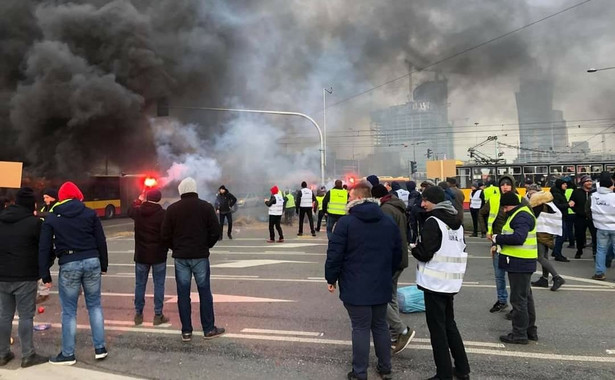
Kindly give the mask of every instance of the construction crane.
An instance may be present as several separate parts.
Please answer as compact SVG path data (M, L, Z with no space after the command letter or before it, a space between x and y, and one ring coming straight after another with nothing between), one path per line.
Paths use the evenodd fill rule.
M472 147L468 148L467 152L468 151L470 158L474 159L476 163L481 164L496 164L505 163L505 159L499 158L505 153L501 152L497 153L497 142L498 136L488 136L486 140ZM494 141L496 145L496 151L497 157L493 158L476 149L490 142Z

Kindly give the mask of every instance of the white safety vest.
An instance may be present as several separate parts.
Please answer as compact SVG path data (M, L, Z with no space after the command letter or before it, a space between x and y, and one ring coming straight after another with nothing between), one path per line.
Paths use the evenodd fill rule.
M553 202L545 203L555 212L553 213L541 212L536 220L536 232L548 233L553 235L562 236L563 231L562 212L557 208Z
M300 207L312 207L312 201L313 195L312 191L308 188L302 188L301 191L301 198Z
M440 229L442 236L441 248L436 252L431 260L427 263L419 262L417 266L416 279L416 283L423 288L436 292L445 293L457 293L461 288L467 263L467 253L464 251L466 246L463 237L464 231L462 225L456 230L452 229L436 217L428 217L436 220Z
M602 194L598 192L594 192L591 196L591 214L594 225L597 229L611 231L615 230L615 193L610 192L605 194Z
M408 200L410 192L406 190L402 189L398 189L396 192L398 198L404 202L407 208L408 204Z
M274 195L276 202L276 203L269 206L269 215L280 216L283 214L283 208L284 200L281 194L280 195L279 193Z
M473 209L480 209L482 205L482 201L480 197L482 193L482 191L481 189L477 189L471 197L470 208Z

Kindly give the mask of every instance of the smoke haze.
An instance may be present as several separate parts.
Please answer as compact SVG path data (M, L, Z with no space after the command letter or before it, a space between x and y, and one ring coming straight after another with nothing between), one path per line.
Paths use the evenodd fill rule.
M322 123L322 88L334 87L334 93L326 98L330 105L407 73L407 61L417 69L558 11L579 1L429 0L376 2L367 0L313 1L268 0L255 2L182 0L48 1L3 0L0 5L0 130L5 137L0 143L0 159L25 161L30 172L43 176L68 178L98 171L108 162L116 171L137 172L155 166L171 180L190 174L206 183L225 181L247 187L267 188L274 180L281 187L319 178L319 150L315 129L306 121L278 116L262 117L171 109L171 119L154 118L156 100L167 96L172 105L287 110L305 112ZM594 0L575 9L433 67L449 79L449 117L455 125L455 155L464 160L466 147L492 133L495 124L516 143L517 118L514 94L522 77L550 79L555 84L554 108L563 110L567 120L615 119L613 106L615 70L587 75L586 68L615 66L615 11L610 0ZM367 140L352 138L355 130L370 130L369 111L407 102L408 82L405 78L327 109L328 150L346 158L372 151ZM583 126L570 132L571 140L584 140L605 127L604 123L578 122ZM427 71L412 75L415 85L434 75Z

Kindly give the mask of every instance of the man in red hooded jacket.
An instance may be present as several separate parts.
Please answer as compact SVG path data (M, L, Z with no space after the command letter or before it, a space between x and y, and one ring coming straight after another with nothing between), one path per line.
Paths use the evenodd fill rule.
M75 354L76 314L80 290L82 287L88 311L95 353L95 359L100 360L107 356L104 335L104 320L101 302L101 275L107 272L108 254L105 235L100 221L94 210L87 208L82 201L85 196L73 182L65 182L58 191L59 201L45 219L42 226L39 247L39 272L44 283L51 283L51 278L49 269L51 246L55 243L55 254L59 260L59 295L62 311L62 351L56 356L50 358L50 364L71 365L76 363Z

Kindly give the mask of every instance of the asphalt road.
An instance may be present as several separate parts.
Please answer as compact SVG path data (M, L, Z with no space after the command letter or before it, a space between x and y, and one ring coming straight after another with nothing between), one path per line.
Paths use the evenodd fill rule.
M316 237L296 235L296 227L283 226L287 242L271 244L265 242L268 235L264 222L236 226L233 241L225 239L214 247L211 258L216 324L227 329L227 335L207 342L199 336L198 304L193 304L193 323L196 332L191 343L181 343L172 258L168 262L165 313L172 320L168 326L152 327L153 313L152 282L148 282L144 326L133 327L133 302L134 280L132 222L128 219L104 221L110 254L109 272L103 279L103 301L109 357L103 361L95 361L89 333L87 311L81 298L79 312L76 357L81 368L134 377L158 379L342 379L351 368L351 333L348 316L337 294L330 294L323 279L327 240L324 231ZM607 282L589 280L593 272L593 261L589 259L573 260L569 263L557 263L556 267L568 282L556 293L543 288L535 290L539 341L525 346L500 344L498 337L511 331L510 321L504 320L504 313L490 314L488 310L496 300L492 266L488 251L489 243L482 239L468 237L469 264L463 287L455 301L457 323L465 342L474 379L615 379L615 325L613 321L615 286L615 271L607 272ZM403 320L417 331L416 338L406 350L393 358L394 375L400 379L419 379L431 377L435 372L424 313L402 315ZM59 302L56 291L45 305L46 311L35 318L35 323L52 322L52 329L35 333L35 343L39 352L50 355L59 352L61 338ZM411 265L401 276L402 286L414 283L414 261L411 257ZM18 360L5 367L8 371L18 368ZM377 378L373 367L369 377ZM18 342L13 349L19 355ZM376 359L372 351L372 367Z

